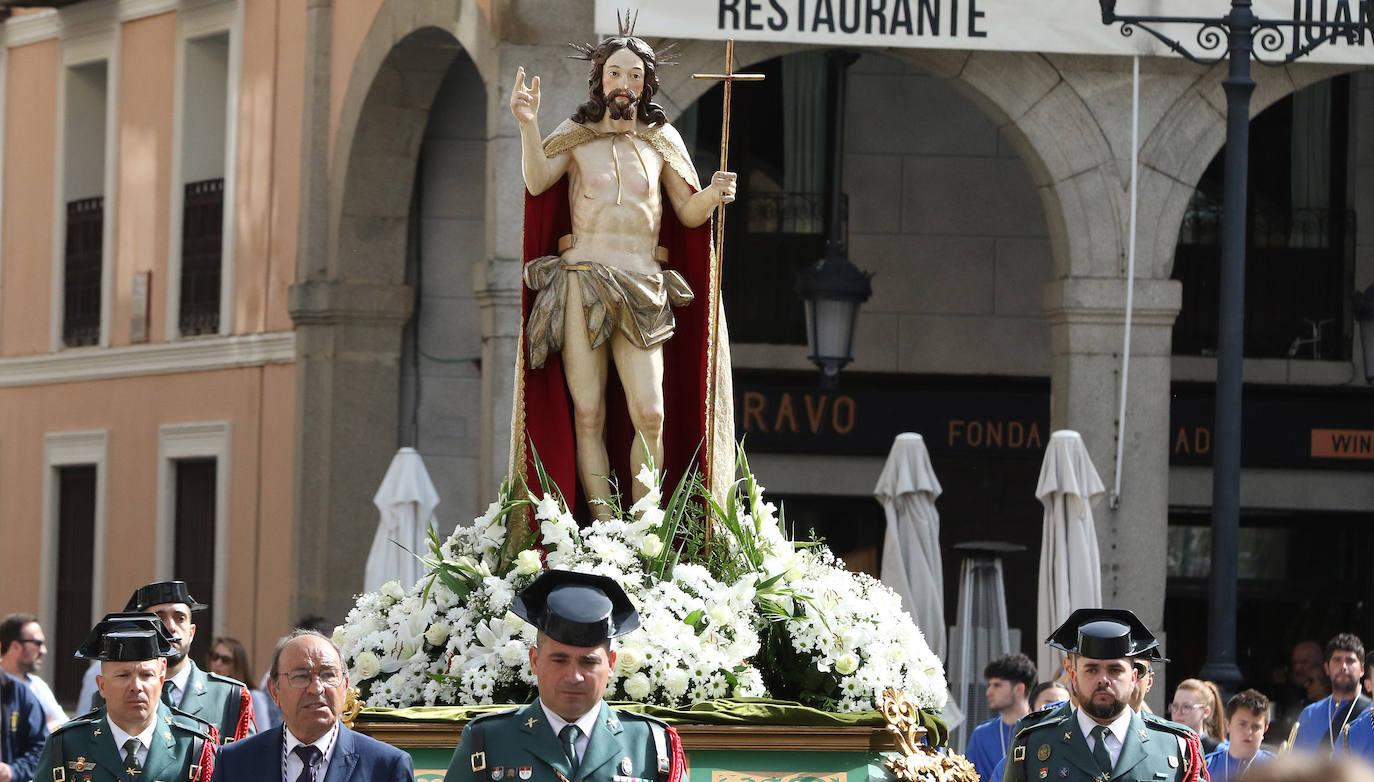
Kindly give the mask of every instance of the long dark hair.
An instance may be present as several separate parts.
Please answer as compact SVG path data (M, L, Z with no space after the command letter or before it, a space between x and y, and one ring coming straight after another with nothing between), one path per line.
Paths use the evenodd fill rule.
M602 76L606 60L617 51L627 48L644 62L644 86L635 110L637 119L650 125L666 124L667 118L663 108L651 100L660 87L656 72L657 60L653 49L641 39L631 36L617 36L606 39L590 53L591 66L588 83L591 100L579 106L570 119L580 124L596 123L602 120L606 112Z

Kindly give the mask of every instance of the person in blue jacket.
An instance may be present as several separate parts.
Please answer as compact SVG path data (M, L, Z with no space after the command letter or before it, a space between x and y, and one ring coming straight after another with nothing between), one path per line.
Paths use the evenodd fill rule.
M1013 726L1030 712L1029 690L1035 686L1037 671L1034 663L1025 654L1017 653L991 660L984 669L983 674L986 683L985 696L989 710L996 714L992 718L976 726L970 737L965 754L982 779L992 779L993 770L1005 756L1014 736Z
M1364 647L1359 638L1350 633L1340 633L1326 644L1324 670L1331 683L1332 694L1307 706L1300 714L1292 745L1296 749L1327 754L1339 749L1345 727L1371 706L1371 699L1361 693L1359 681L1363 674Z
M1212 782L1232 782L1240 779L1255 763L1263 763L1273 758L1273 754L1260 747L1268 726L1269 698L1252 689L1247 689L1231 697L1225 706L1227 743L1206 756L1207 766Z
M0 782L28 782L33 779L48 736L45 717L41 703L26 684L0 672Z

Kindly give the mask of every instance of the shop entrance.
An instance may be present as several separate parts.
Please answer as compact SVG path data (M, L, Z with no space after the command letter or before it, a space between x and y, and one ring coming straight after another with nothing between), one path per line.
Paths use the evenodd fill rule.
M1265 511L1242 511L1238 558L1239 584L1237 627L1238 661L1246 687L1253 687L1278 702L1278 717L1267 739L1276 742L1286 738L1282 717L1301 703L1302 693L1288 678L1290 652L1299 641L1310 640L1323 644L1338 632L1352 632L1361 637L1368 648L1374 641L1374 567L1374 533L1368 513ZM1179 680L1195 676L1206 660L1211 535L1209 509L1175 509L1170 513L1165 627L1171 663L1164 668L1169 695Z

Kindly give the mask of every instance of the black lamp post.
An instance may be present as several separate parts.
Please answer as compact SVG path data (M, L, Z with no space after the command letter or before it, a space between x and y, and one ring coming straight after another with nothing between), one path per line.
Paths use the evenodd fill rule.
M1374 385L1374 283L1363 291L1356 290L1354 294L1353 308L1353 315L1360 328L1362 352L1365 376L1368 384Z
M1198 64L1211 65L1228 60L1228 76L1222 84L1227 98L1227 123L1220 292L1218 362L1215 402L1215 432L1208 658L1198 677L1217 682L1229 695L1242 680L1236 661L1237 548L1239 512L1245 264L1250 103L1255 84L1251 76L1251 58L1265 65L1282 65L1302 58L1323 43L1340 38L1359 44L1363 30L1359 22L1304 19L1262 19L1252 12L1252 0L1231 0L1229 13L1221 17L1117 15L1117 0L1099 0L1104 25L1122 24L1121 33L1130 37L1138 27L1157 39L1174 52ZM1159 23L1196 26L1197 54L1155 28Z
M797 289L804 302L810 360L822 370L822 386L833 388L838 382L839 371L852 360L854 331L860 306L871 297L870 274L859 270L849 259L847 253L847 227L842 190L844 142L846 70L858 57L853 53L837 50L828 54L828 76L832 134L832 156L827 178L830 201L828 235L824 257L798 274Z

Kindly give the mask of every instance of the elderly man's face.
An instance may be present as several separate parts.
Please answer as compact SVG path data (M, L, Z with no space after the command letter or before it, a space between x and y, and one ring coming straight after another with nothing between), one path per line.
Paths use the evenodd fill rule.
M635 117L636 107L643 95L645 79L645 68L643 60L627 48L622 48L611 54L607 59L602 71L602 85L603 98L612 119L631 119Z
M338 720L343 708L349 685L347 674L336 649L328 640L307 634L292 640L282 650L278 659L276 675L269 681L269 692L282 712L284 722L296 739L311 744L325 734Z
M1071 679L1079 705L1091 716L1098 721L1114 719L1129 704L1137 686L1137 673L1130 659L1101 660L1078 657L1071 671Z
M107 706L108 713L114 723L131 734L141 733L148 723L155 718L163 686L166 668L165 660L159 659L131 662L101 662L101 672L97 676L97 687Z

